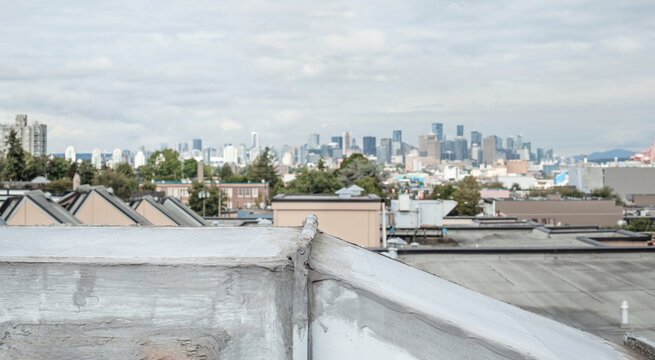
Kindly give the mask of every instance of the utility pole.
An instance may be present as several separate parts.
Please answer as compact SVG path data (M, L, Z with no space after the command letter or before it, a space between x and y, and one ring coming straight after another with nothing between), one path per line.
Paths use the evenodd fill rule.
M220 219L221 215L221 193L220 184L220 180L217 180L218 194L218 216Z
M200 192L198 196L203 200L203 217L205 217L206 202L206 198L208 198L210 193L204 190Z

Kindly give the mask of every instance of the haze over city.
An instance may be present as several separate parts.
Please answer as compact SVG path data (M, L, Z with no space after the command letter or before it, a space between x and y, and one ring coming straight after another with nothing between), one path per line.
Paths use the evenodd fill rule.
M539 145L557 149L562 156L619 148L639 150L652 144L655 95L655 72L650 61L653 57L653 2L624 2L559 1L535 2L506 1L490 3L414 1L408 2L324 2L320 3L278 2L197 2L88 3L31 1L7 5L0 14L0 45L4 55L0 61L0 122L9 122L20 112L49 125L49 150L60 153L71 144L81 151L119 148L156 147L202 137L207 144L247 142L251 131L259 131L264 145L302 144L310 133L320 133L323 140L348 130L357 138L364 136L389 137L392 129L402 129L407 140L415 143L418 135L427 132L432 122L444 122L445 134L454 134L456 123L488 135L506 136L520 133Z

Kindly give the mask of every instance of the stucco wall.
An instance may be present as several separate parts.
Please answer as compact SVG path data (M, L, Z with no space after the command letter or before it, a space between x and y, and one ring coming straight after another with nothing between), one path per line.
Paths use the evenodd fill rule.
M7 221L7 225L54 225L55 221L49 216L42 211L36 206L28 199L24 197L24 200L20 206L16 211L12 217Z
M176 226L178 225L150 204L146 200L140 202L135 211L144 217L154 225L157 226Z
M125 215L104 199L94 192L93 191L85 201L80 209L74 214L83 224L102 225L133 225L136 224Z
M274 226L300 226L308 215L313 214L317 216L320 230L347 241L365 247L380 247L380 217L381 207L380 202L273 202Z
M213 266L176 265L176 266L39 263L23 263L0 267L0 301L2 308L0 315L0 359L77 359L92 358L101 359L289 359L291 342L290 318L292 271L274 271L258 267L229 268Z

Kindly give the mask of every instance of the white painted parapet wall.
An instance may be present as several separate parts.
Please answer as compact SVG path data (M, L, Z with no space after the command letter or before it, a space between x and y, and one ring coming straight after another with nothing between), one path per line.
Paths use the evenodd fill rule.
M599 338L495 300L367 250L317 232L316 218L308 218L303 228L146 228L90 227L0 227L0 359L33 358L70 359L373 359L424 359L447 358L472 359L623 359L621 352Z

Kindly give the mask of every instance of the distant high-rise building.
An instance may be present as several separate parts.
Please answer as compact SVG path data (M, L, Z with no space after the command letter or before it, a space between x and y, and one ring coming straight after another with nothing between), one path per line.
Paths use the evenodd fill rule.
M192 142L192 150L197 150L202 151L202 139L193 139Z
M507 137L506 140L506 149L509 151L513 151L515 150L515 146L514 139L513 137Z
M393 130L392 137L392 151L391 156L403 155L402 154L402 130Z
M145 165L146 162L145 155L144 151L140 150L139 150L134 157L134 167L137 168L138 168Z
M227 144L223 149L223 161L226 163L238 164L239 162L239 158L238 149L230 144Z
M160 150L164 150L169 148L168 144L166 143L161 143L160 146Z
M252 132L251 133L251 148L260 148L260 141L259 137L258 132L254 131Z
M366 155L371 155L375 156L376 154L376 138L372 136L366 136L364 137L363 138L363 153Z
M482 163L489 164L493 163L496 159L496 138L492 136L483 139L482 150Z
M457 136L459 137L463 137L464 135L464 125L457 125Z
M392 150L392 143L393 143L391 138L382 138L380 141L380 147L378 148L377 155L378 159L385 159L384 161L380 160L381 163L389 163L391 162Z
M503 138L502 138L499 136L494 135L493 137L496 139L496 150L499 151L503 149Z
M343 137L341 136L335 136L331 137L331 142L337 144L339 149L343 149Z
M544 160L545 154L545 152L543 148L537 148L536 155L536 161L537 163L541 163L542 160Z
M66 149L64 156L65 160L69 162L76 162L76 152L74 147L72 146L68 146Z
M464 137L460 136L459 136L455 139L454 144L454 160L461 160L468 159L468 146L467 141Z
M393 130L393 134L392 138L393 142L397 142L402 143L402 130Z
M426 141L426 155L424 155L431 158L440 159L441 159L441 142L436 139L436 135L431 136L433 137L428 137Z
M437 139L435 134L422 134L424 135L419 135L418 146L419 157L420 156L427 156L428 149L427 151L428 142L431 140L433 141Z
M443 142L443 124L441 123L432 123L432 133L436 135L436 139L441 142L442 140Z
M100 169L102 166L102 154L101 150L96 148L92 151L92 155L91 162L97 169Z
M6 151L5 139L9 134L11 130L15 131L24 151L28 152L34 156L47 155L47 125L36 122L28 123L27 116L26 114L20 114L16 116L14 124L0 124L0 154Z
M475 144L477 144L479 148L480 147L482 143L482 135L480 132L476 131L472 131L470 134L471 138L471 146L473 146Z
M318 148L320 145L320 135L316 133L312 134L310 134L308 141L308 145L312 148Z
M343 144L342 153L344 157L347 156L348 156L348 152L352 145L352 141L350 132L347 131L343 133Z
M119 148L115 148L112 154L112 168L115 169L117 168L120 163L122 163L122 152Z

